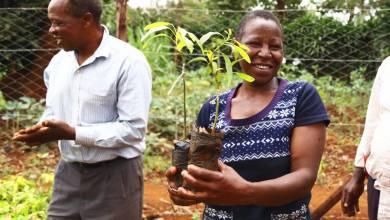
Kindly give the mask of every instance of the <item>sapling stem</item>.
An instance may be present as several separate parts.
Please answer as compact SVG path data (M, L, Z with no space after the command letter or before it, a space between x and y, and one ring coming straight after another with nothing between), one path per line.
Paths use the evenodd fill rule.
M187 118L186 109L186 88L185 71L185 60L183 56L182 58L182 68L181 72L183 84L183 104L184 126L184 135L183 139L184 141L187 137L187 123L186 116Z

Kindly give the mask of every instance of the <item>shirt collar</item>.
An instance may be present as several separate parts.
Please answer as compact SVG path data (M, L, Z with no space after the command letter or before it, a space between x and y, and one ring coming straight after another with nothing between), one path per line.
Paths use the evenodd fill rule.
M96 50L93 56L96 58L101 57L108 57L110 53L108 41L109 36L109 32L107 27L103 25L102 24L103 31L103 35L102 40L99 46Z

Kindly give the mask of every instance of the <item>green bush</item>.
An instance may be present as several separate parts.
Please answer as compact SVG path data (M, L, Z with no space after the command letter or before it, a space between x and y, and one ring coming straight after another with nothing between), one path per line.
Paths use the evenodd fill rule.
M49 195L51 192L51 186L54 178L52 174L41 174L40 178L36 181L26 179L22 176L10 176L0 181L0 219L9 220L38 220L46 218L46 211L49 200Z

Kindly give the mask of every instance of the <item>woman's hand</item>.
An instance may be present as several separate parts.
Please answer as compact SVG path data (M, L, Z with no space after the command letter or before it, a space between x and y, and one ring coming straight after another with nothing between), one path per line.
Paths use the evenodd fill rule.
M177 171L176 167L173 166L168 169L165 174L168 181L168 191L170 198L174 203L174 204L179 205L186 206L195 204L200 203L195 200L183 198L181 193L178 190L178 186L176 186L174 179L174 177Z
M179 195L184 199L204 202L209 204L228 205L238 205L251 204L248 200L247 193L250 193L250 183L242 178L233 168L224 164L219 160L219 164L220 172L212 171L192 165L189 165L187 171L181 171L185 182L191 185L197 192L193 192L185 189L181 186L178 190Z

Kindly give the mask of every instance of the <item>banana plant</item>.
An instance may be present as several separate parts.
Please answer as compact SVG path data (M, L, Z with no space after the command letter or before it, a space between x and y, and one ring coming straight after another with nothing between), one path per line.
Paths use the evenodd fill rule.
M234 72L232 67L241 60L244 60L249 63L251 62L250 58L247 53L249 49L247 46L235 40L230 29L224 31L224 35L218 32L209 32L203 35L199 38L194 34L180 27L176 27L172 24L168 22L156 22L145 26L144 30L147 31L140 41L144 42L144 48L147 48L149 41L155 38L163 37L167 38L173 43L176 52L180 55L182 64L181 73L176 79L169 90L168 95L172 92L173 89L181 79L183 83L183 97L184 119L184 137L187 137L186 112L186 98L185 75L185 66L195 62L203 62L207 67L208 72L216 82L218 94L220 91L222 80L225 77L230 84L233 74L244 80L249 82L253 82L254 78L242 72ZM215 133L219 110L219 97L217 94L216 99L216 114L212 129L212 134ZM186 55L196 56L190 60L186 61ZM198 48L196 54L194 54L195 48Z

